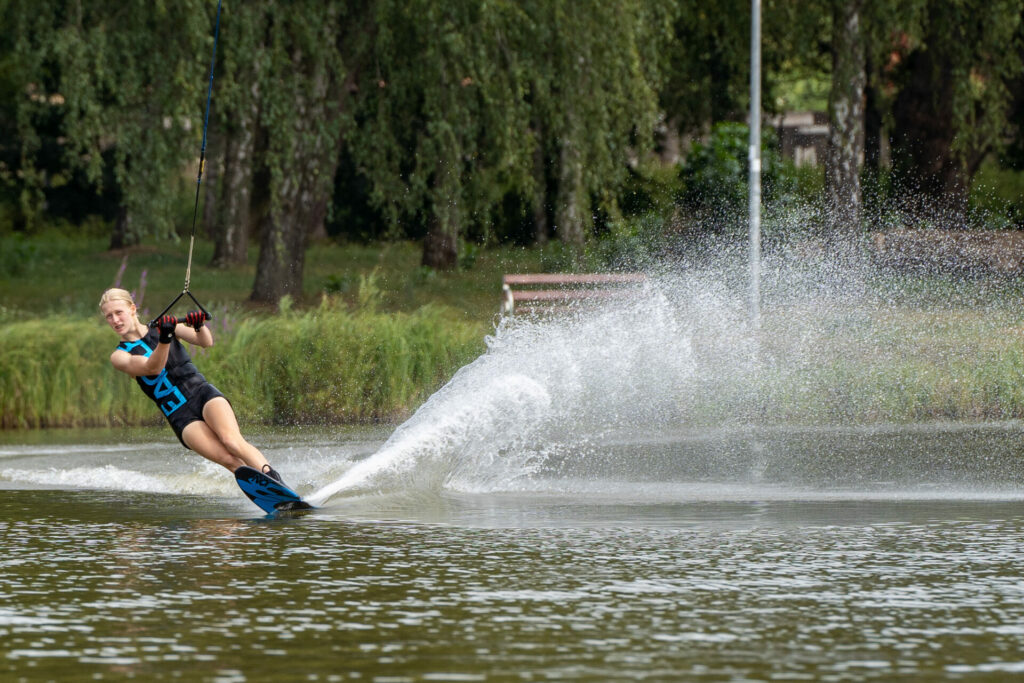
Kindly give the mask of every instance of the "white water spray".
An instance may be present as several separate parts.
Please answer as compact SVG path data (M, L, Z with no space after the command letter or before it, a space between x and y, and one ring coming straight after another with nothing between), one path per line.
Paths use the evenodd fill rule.
M697 289L687 285L685 298L672 291L684 283L667 278L654 280L631 299L599 310L582 310L566 317L503 324L488 341L488 352L463 369L400 427L376 454L350 468L341 478L309 496L312 503L321 505L335 495L355 496L382 493L436 492L443 489L471 492L513 490L527 485L531 478L567 458L584 459L595 444L622 431L675 428L695 410L717 367L730 366L730 376L750 360L742 299L731 302L721 284L705 282Z
M939 305L912 302L913 291L898 288L915 280L883 276L862 255L803 249L764 262L766 313L758 330L751 327L746 306L746 283L730 252L715 251L697 267L672 266L665 275L653 276L631 299L558 317L502 324L489 339L486 353L460 371L391 436L378 452L354 465L310 497L315 504L376 494L403 497L440 494L583 490L604 479L612 491L660 481L836 487L943 485L1002 486L1024 476L1015 461L999 464L1000 476L975 458L963 457L952 443L987 437L934 426L928 434L877 430L890 423L942 419L945 391L991 391L987 374L972 375L979 350L1000 340L996 328L1016 319L1016 313L953 307L957 296L973 296L970 281ZM998 395L985 410L1000 410Z

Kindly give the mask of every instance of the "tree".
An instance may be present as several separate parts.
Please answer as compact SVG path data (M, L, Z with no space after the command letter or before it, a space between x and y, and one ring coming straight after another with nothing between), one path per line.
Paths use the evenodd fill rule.
M831 89L829 99L829 116L830 124L825 165L825 186L829 234L835 237L855 231L860 225L861 205L860 166L864 150L864 92L866 79L865 56L861 25L862 0L833 0L831 55L832 59Z
M226 39L221 46L220 73L214 109L214 119L217 123L210 146L219 153L211 157L207 214L210 218L208 224L214 243L212 265L223 268L246 263L250 236L253 231L253 210L255 175L259 167L257 151L261 97L261 75L269 58L266 43L269 30L269 4L263 0L252 1L229 6L223 18L223 29Z
M38 133L54 120L59 134L55 137L68 172L79 172L101 192L112 181L120 192L122 209L111 238L112 248L137 242L146 234L174 234L174 205L183 184L180 169L198 147L198 132L194 125L202 80L201 68L194 56L206 47L203 37L208 35L211 17L199 0L154 4L137 0L113 4L14 0L10 4L11 33L16 36L12 57L23 89L16 103L21 150L22 208L28 218L41 211L40 199L49 179L36 164L44 142ZM161 50L153 50L154 36L160 36Z
M593 220L592 201L613 215L618 212L614 192L624 181L631 154L643 154L654 147L654 128L661 112L657 98L662 76L662 48L671 40L675 6L664 2L623 2L613 3L540 0L523 4L530 22L531 46L524 46L530 77L528 95L537 130L543 131L545 138L537 142L546 147L555 187L553 226L559 239L581 250ZM545 176L533 178L539 188L547 187Z
M682 3L673 26L675 39L667 46L665 83L660 92L661 103L672 125L684 133L702 132L723 121L739 121L744 119L749 99L750 33L750 0L726 0L718 3ZM771 31L765 31L768 37L770 42Z
M946 210L956 216L965 210L970 181L986 154L1002 145L1007 123L1007 111L1011 100L1008 86L1021 72L1021 16L1024 6L1019 0L945 2L927 0L919 29L905 38L908 48L895 77L900 89L893 106L893 175L897 195L910 209L922 211Z
M398 230L420 223L425 225L423 265L445 269L455 267L459 241L468 221L482 221L510 186L523 185L524 167L528 158L527 110L522 96L520 51L522 40L521 9L514 3L480 3L471 1L418 0L414 2L380 0L376 5L373 23L376 29L372 58L375 70L359 79L358 128L352 131L349 148L357 165L372 183L371 200Z
M658 48L670 25L668 3L630 2L619 3L534 1L514 3L445 2L422 0L415 2L379 2L375 21L378 31L374 49L375 82L367 84L351 146L359 166L372 180L374 201L396 225L424 224L424 265L449 269L457 263L458 243L470 225L485 222L508 193L529 197L538 217L548 203L553 206L556 233L567 242L581 246L590 222L592 199L610 205L616 184L621 183L632 145L648 148L657 109ZM546 195L549 179L557 195L551 202Z
M345 69L339 47L343 14L338 7L313 0L267 6L266 60L261 63L257 80L260 96L260 126L267 139L262 161L268 177L269 206L262 223L259 259L251 298L256 301L276 302L286 295L301 296L305 254L310 233L323 224L333 184L343 126L342 107Z

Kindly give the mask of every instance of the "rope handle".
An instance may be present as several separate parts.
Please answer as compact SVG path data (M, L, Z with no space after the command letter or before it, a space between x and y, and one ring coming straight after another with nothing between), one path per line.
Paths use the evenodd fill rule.
M213 317L188 290L183 290L166 308L151 321L148 324L149 327L155 327L161 317L165 315L183 296L188 295L189 297L204 315L206 320L213 320Z

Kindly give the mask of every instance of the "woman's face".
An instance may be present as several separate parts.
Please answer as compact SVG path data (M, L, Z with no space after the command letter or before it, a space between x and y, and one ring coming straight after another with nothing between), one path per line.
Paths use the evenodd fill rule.
M110 326L117 334L122 336L127 332L135 330L135 324L136 306L120 300L113 300L105 303L101 306L101 310L107 322Z

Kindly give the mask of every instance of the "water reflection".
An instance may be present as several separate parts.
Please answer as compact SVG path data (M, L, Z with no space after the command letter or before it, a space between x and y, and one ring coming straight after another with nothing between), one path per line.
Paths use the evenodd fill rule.
M1024 643L1024 582L1020 577L1024 529L1018 503L994 501L767 501L671 504L615 503L571 506L546 498L450 496L434 514L445 522L352 520L331 513L281 521L225 517L218 506L197 498L190 517L181 515L180 497L123 494L117 507L104 493L9 490L0 503L0 669L4 675L73 679L98 675L158 679L184 674L207 680L335 679L342 680L538 680L674 680L748 678L875 679L1015 672ZM484 522L472 526L455 523L477 513ZM537 524L562 517L561 526Z

